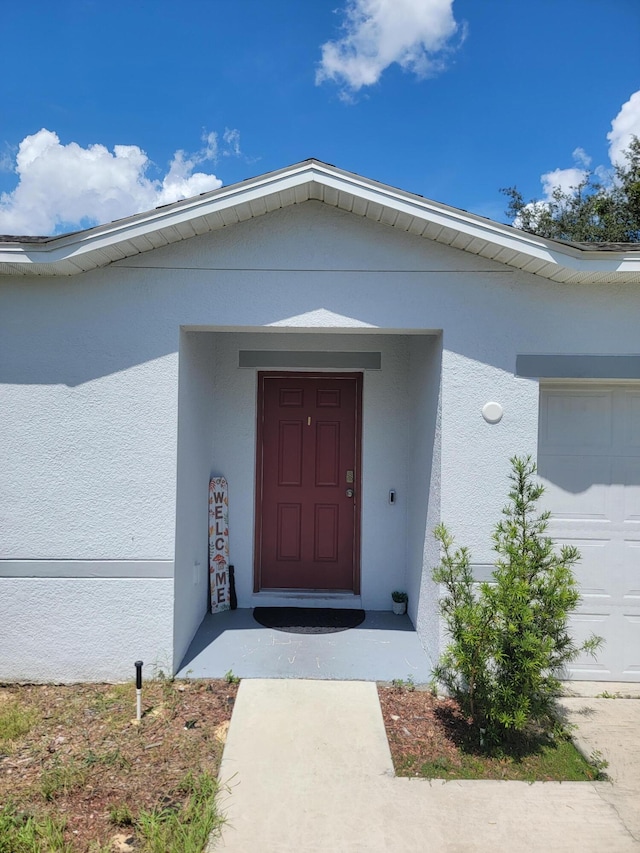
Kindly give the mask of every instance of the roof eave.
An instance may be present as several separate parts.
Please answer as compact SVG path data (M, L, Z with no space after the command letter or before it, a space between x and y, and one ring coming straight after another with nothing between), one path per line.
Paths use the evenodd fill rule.
M459 248L553 280L587 281L604 276L640 279L640 252L600 251L549 240L357 175L315 160L306 160L292 166L149 211L75 233L32 242L18 240L0 244L0 273L31 275L71 275L108 265L117 260L233 224L291 204L316 199L422 236Z

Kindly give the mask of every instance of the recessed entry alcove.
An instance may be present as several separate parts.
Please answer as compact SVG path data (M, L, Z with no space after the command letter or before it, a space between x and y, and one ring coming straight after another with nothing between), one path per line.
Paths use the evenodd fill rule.
M402 333L343 330L337 332L182 329L180 342L178 444L178 487L175 586L177 649L193 635L207 608L207 490L209 475L224 475L229 483L230 555L234 565L239 608L288 604L360 608L370 611L389 611L391 590L408 589L412 619L425 645L438 643L438 624L421 616L433 608L423 600L431 595L428 563L434 556L427 520L438 511L440 497L432 467L439 458L439 411L442 352L442 336L431 332ZM256 573L256 540L262 525L256 489L263 489L259 469L259 380L263 375L302 377L352 377L360 395L356 416L360 442L357 459L343 473L345 490L352 490L357 521L354 543L357 578L352 585L341 579L333 583L287 587L284 581L262 583ZM329 524L331 511L316 510L322 523ZM333 399L329 390L323 399L327 406ZM388 501L392 490L396 501Z

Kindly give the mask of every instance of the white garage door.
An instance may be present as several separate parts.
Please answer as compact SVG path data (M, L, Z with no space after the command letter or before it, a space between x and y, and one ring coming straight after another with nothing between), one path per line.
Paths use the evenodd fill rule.
M576 545L583 556L575 571L583 598L580 610L572 620L573 632L578 640L593 632L606 640L595 661L588 656L571 665L572 678L592 680L640 681L640 385L574 385L549 385L541 387L538 459L538 472L546 488L544 503L553 514L549 534L559 542Z

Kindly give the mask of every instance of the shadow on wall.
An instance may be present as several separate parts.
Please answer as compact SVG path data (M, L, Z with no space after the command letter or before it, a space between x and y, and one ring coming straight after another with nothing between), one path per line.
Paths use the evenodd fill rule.
M637 490L640 485L640 391L637 386L620 383L604 385L576 383L565 386L549 385L540 391L537 468L539 477L546 483L548 502L553 503L553 511L561 513L567 511L593 517L601 517L606 511L604 491L592 488L599 485L623 486L625 507L631 501L636 507L640 496ZM574 502L571 507L563 507L562 494L580 495L579 506Z
M587 456L582 457L574 457L567 465L567 460L560 457L539 455L537 465L538 475L544 482L548 494L552 489L575 495L581 494L586 495L596 485L620 485L626 488L640 488L640 457L635 465L602 465L602 460Z
M0 382L14 384L62 384L72 387L146 363L178 351L179 327L161 296L156 297L149 288L127 273L119 275L112 269L65 279L33 279L6 286L0 277L4 309L0 314Z
M597 285L565 286L373 222L309 203L235 225L223 232L197 237L89 272L66 278L0 278L0 381L8 383L78 385L178 352L180 327L231 329L299 326L305 316L328 314L352 319L340 331L361 331L446 330L447 350L514 374L516 352L583 352L585 347L604 352L612 346L610 328L616 328L618 343L637 347L637 294L630 288Z
M317 332L324 316L347 318L338 331L429 330L448 328L447 347L468 357L513 372L513 357L485 342L502 338L505 324L523 331L543 326L548 299L539 298L550 282L513 282L514 271L429 242L356 217L346 220L330 210L316 211L301 204L300 210L270 214L269 222L258 219L235 225L227 234L205 235L91 272L67 278L0 278L3 306L0 315L0 381L8 383L79 385L178 352L180 327L254 329L313 326ZM322 268L301 269L302 261L320 256ZM318 233L323 233L326 245L318 252ZM482 335L468 333L476 329L482 317ZM559 285L554 285L556 306ZM315 315L314 323L303 319Z

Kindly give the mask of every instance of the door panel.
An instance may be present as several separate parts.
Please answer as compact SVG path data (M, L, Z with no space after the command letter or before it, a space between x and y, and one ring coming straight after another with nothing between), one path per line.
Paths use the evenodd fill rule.
M286 589L359 591L358 562L359 497L357 487L359 480L361 374L304 374L259 374L258 415L256 561L256 589Z

